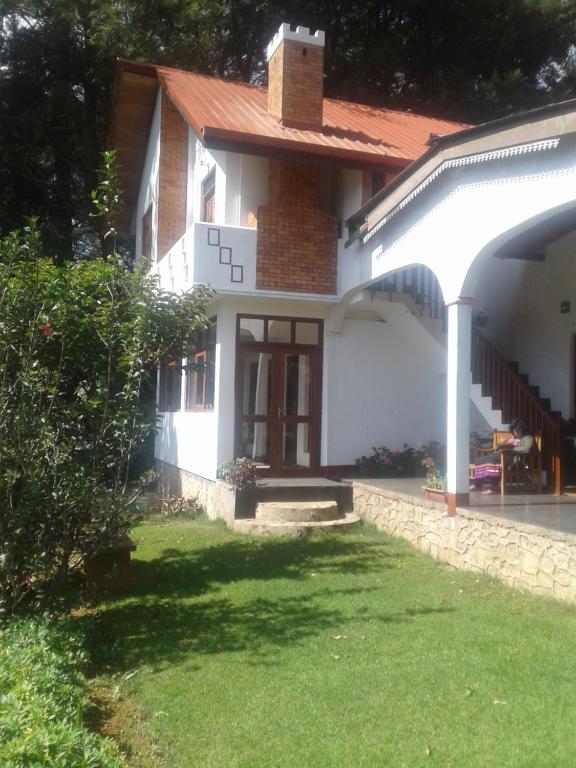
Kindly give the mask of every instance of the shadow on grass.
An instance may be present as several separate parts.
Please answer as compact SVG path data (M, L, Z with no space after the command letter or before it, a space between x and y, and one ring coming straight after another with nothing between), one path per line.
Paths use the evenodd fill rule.
M396 560L411 557L408 552L399 554L390 550L390 545L384 542L348 540L344 537L320 537L301 539L261 539L230 541L193 551L185 551L175 548L164 549L160 555L151 561L133 560L134 596L152 595L182 597L199 595L224 585L244 580L308 579L312 573L359 574L393 567Z
M114 671L123 671L145 665L155 669L190 658L189 670L199 666L202 656L221 653L244 652L243 663L273 664L275 651L329 631L340 631L351 622L369 617L373 622L386 623L415 620L419 615L450 612L446 607L404 610L393 613L378 613L373 593L381 593L384 586L314 589L313 574L364 574L392 567L396 558L411 558L410 552L395 554L384 542L352 541L342 538L320 538L303 540L233 541L191 552L168 549L151 562L134 561L134 593L128 600L109 603L99 612L93 637L96 666ZM273 597L254 597L236 592L231 600L227 595L215 594L215 590L234 581L310 579L311 589L296 596L286 593L279 580ZM360 595L366 595L366 605L351 613L347 600L355 603Z

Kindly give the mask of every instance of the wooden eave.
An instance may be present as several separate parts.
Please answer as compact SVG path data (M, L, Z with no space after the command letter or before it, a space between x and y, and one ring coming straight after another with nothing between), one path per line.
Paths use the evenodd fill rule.
M140 186L141 170L144 165L158 89L158 83L154 67L119 61L114 85L108 147L117 151L117 166L124 206L117 223L120 232L126 234L130 232L133 214L136 208Z

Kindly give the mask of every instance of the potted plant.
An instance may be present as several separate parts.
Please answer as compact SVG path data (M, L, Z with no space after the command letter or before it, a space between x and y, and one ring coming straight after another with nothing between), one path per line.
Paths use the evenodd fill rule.
M441 444L434 442L422 447L422 451L423 455L422 462L426 472L426 480L423 488L424 494L428 500L443 502L447 502L446 481L446 475L438 467L445 467L445 449Z
M217 478L225 483L229 489L228 494L231 498L232 518L238 518L253 517L256 502L257 470L255 463L244 457L220 463L217 472Z
M427 475L425 485L422 487L426 498L433 501L446 502L447 498L446 485L446 477L438 472Z

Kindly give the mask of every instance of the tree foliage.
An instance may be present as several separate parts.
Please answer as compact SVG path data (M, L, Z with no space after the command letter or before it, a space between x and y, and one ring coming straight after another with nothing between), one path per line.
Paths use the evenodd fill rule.
M211 293L203 287L181 297L160 290L157 279L128 271L118 258L73 261L59 267L43 255L38 231L34 224L0 241L0 609L13 611L35 593L49 594L95 550L128 529L133 520L132 503L142 484L132 481L131 466L155 425L154 404L142 397L157 364L168 355L181 354L193 347L195 334L208 323L204 312Z
M95 186L99 152L104 148L115 57L156 62L253 82L265 81L264 47L282 20L326 30L326 93L330 96L401 107L476 122L574 94L575 0L379 0L354 4L340 0L61 0L0 0L2 16L0 63L0 232L22 226L24 211L40 218L44 240L65 259L84 252L93 235L89 217L89 193Z

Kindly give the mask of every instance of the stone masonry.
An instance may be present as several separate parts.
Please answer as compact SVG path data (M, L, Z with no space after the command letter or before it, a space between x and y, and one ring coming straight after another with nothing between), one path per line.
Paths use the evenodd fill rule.
M452 517L447 517L445 505L371 486L368 481L353 484L354 510L360 517L393 535L404 538L424 552L456 568L478 571L497 578L512 587L576 603L576 537L566 534L461 509Z

